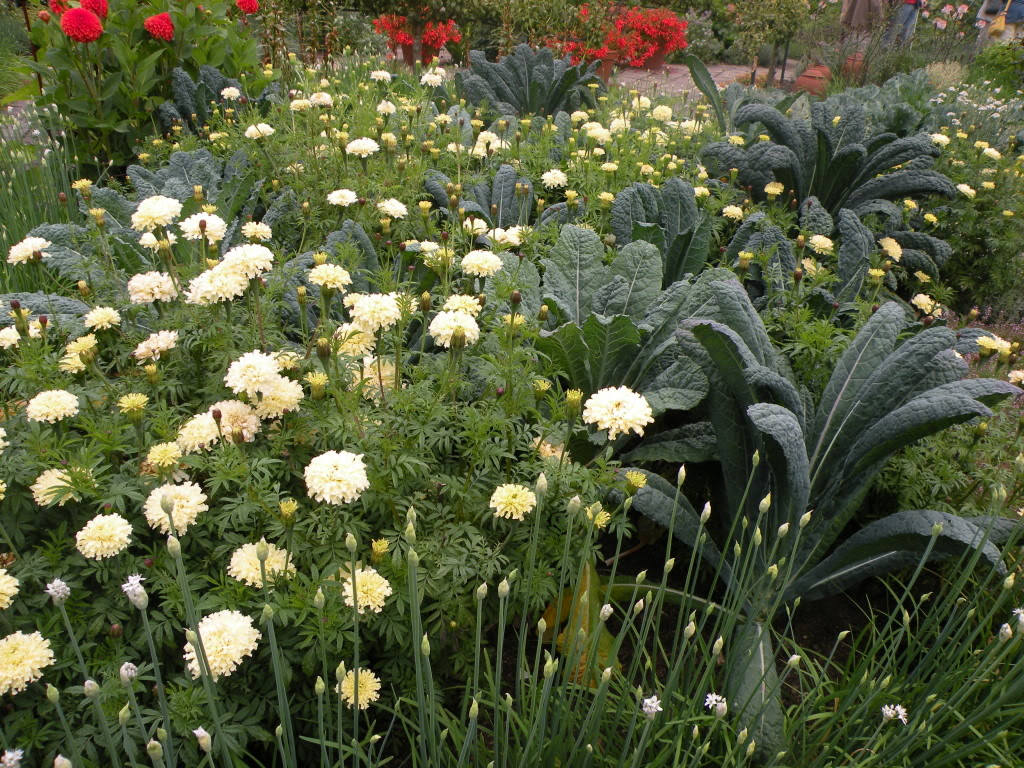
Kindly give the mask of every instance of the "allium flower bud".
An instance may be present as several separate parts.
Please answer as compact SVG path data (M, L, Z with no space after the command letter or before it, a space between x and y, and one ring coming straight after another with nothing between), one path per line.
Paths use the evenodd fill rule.
M700 516L700 521L702 524L707 522L710 518L711 514L711 506L709 501L705 503Z
M536 483L536 493L538 497L542 497L547 493L548 487L548 482L545 474L542 471L538 476Z
M265 623L269 623L273 619L274 611L272 607L269 603L265 603L262 612L261 616L261 620Z
M126 661L120 668L120 679L123 685L128 686L138 676L138 669L136 665Z
M485 599L488 592L488 587L486 582L480 584L476 591L476 598L479 602Z
M62 755L58 754L54 760L53 768L73 768L73 764L72 761Z
M265 562L269 556L269 545L265 538L262 538L256 545L255 553L258 561Z
M716 656L721 653L722 649L724 645L724 637L719 636L716 640L712 647L712 654Z
M801 516L799 520L799 526L802 530L810 521L812 516L812 512L808 511Z
M686 626L684 630L684 639L688 640L693 637L696 631L696 624L692 619Z
M180 542L177 537L173 535L169 535L167 541L167 548L172 557L176 559L181 557L181 549Z
M504 599L508 597L510 589L509 583L507 579L503 579L499 584L497 589L499 599Z
M129 703L126 702L123 707L119 710L118 715L118 719L119 725L123 726L127 724L130 718L130 712Z
M542 617L537 624L537 630L538 636L542 636L546 634L547 624L545 620Z
M567 505L566 511L569 516L575 516L579 511L582 503L580 498L578 495L574 495L570 500Z
M788 534L790 527L790 523L784 523L778 527L778 537L781 539L785 538Z
M201 728L194 729L193 732L202 751L208 754L212 751L212 737L204 728L200 727Z
M317 697L323 696L326 690L326 686L325 682L321 676L317 676L314 687L314 691Z
M93 679L87 679L83 685L83 694L88 698L93 698L98 694L100 689L98 684Z
M422 638L420 646L421 654L425 657L429 657L430 653L430 644L429 639L427 634L424 634Z
M324 608L325 602L325 597L322 588L318 588L313 600L314 607L320 610Z
M162 760L163 756L163 747L157 740L150 740L147 744L146 749L147 753L154 762Z
M46 689L46 697L48 701L52 704L56 704L59 700L59 692L57 688L50 684L47 684Z
M345 545L350 554L355 554L357 547L357 543L356 539L353 534L350 532L346 534Z

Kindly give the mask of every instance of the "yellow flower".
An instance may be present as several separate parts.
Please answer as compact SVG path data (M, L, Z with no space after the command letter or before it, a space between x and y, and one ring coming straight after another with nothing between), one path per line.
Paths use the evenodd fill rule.
M914 200L910 199L904 199L903 202L904 207L908 210L914 210L918 208L918 204Z
M647 484L647 477L641 472L634 470L630 470L625 473L626 479L630 486L638 490L646 486Z
M925 221L931 224L934 224L938 222L938 218L934 214L930 213L926 213L923 217Z
M182 457L182 453L180 448L176 442L166 442L153 445L147 453L147 461L160 468L167 468L172 466L176 466Z
M808 241L808 245L815 253L822 254L831 254L833 251L834 244L831 239L822 235L813 235Z
M742 210L739 206L733 205L728 205L722 209L721 214L727 218L738 221L743 219L744 215Z
M895 262L899 262L902 257L902 249L899 243L894 239L890 237L884 237L879 240L879 244L886 256Z
M768 183L764 188L765 193L768 195L769 199L773 199L784 192L785 188L783 184L777 181Z
M1005 217L1011 217L1015 215L1014 211L1007 209L1008 210L1003 210L1002 213Z
M389 541L385 538L371 540L371 548L372 558L375 563L380 561L387 553L389 549Z
M995 183L990 181L984 181L981 185L983 189L988 190L994 190L996 187Z
M490 498L489 506L494 510L494 516L509 519L522 520L535 508L537 501L535 493L524 486L513 484L504 484L497 487Z
M731 135L726 138L729 144L737 146L741 146L745 144L745 139L743 136L735 135Z
M385 605L386 600L393 592L390 582L373 568L358 568L354 573L355 585L353 589L353 576L349 575L345 580L343 587L343 592L345 604L351 607L356 607L359 614L365 613L367 609L375 613L380 613Z
M921 271L915 271L914 275L921 283L926 283L931 281L931 277L927 274Z
M507 325L511 324L515 326L519 326L525 323L525 316L517 313L516 315L506 314L502 314L502 322Z
M125 414L142 411L149 402L149 398L146 394L140 393L131 393L121 397L118 401L118 406L120 411Z
M602 530L607 526L611 518L610 514L604 509L600 502L597 502L585 508L584 512L587 518L594 526L596 530Z
M368 669L349 670L338 687L338 691L342 699L351 708L367 709L371 703L376 702L379 698L381 683L378 677ZM357 679L358 677L358 702L356 697Z

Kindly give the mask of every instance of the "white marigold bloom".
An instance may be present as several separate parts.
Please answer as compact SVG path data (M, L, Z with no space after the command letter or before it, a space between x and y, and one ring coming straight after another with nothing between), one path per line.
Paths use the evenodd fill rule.
M271 543L267 543L264 538L260 543L247 543L235 550L231 557L227 570L228 576L255 588L263 588L263 582L260 561L257 555L257 548L261 546L267 546L267 554L263 566L268 576L272 578L280 574L284 574L286 578L296 573L296 566L289 560L287 551Z
M956 185L956 188L959 192L970 199L976 198L976 190L969 185L964 183Z
M356 569L354 577L355 585L351 574L344 580L343 589L344 601L346 605L357 608L358 613L362 614L369 610L375 613L380 613L385 605L386 599L394 592L388 580L371 567Z
M462 311L441 311L434 317L429 327L429 334L440 347L451 348L453 337L457 332L462 331L465 344L469 345L478 341L480 334L480 329L473 315Z
M155 252L160 249L160 242L152 232L145 232L140 236L139 243L141 246ZM168 243L173 246L177 241L177 236L172 233L166 233Z
M162 330L152 334L135 348L132 355L141 363L153 359L159 359L161 355L175 347L178 339L178 331Z
M0 610L4 610L10 606L18 592L19 580L9 574L5 568L0 567Z
M982 154L989 158L997 160L1003 158L1000 152L994 148L987 147L983 150Z
M580 126L580 130L589 138L594 140L597 144L606 144L612 140L612 133L599 122L591 121Z
M308 277L309 281L315 285L342 291L352 283L352 279L348 271L338 265L327 263L313 267L310 271Z
M576 110L570 114L570 120L574 123L582 122L587 120L589 116L588 112L580 110Z
M7 435L6 429L0 427L0 452L3 452L5 448L9 446L9 441L6 439Z
M623 117L619 117L612 120L609 124L609 129L612 134L623 134L630 130L631 124L629 120Z
M357 202L358 198L357 194L353 191L348 189L340 189L332 192L326 197L329 204L343 207L347 207Z
M583 419L586 423L596 425L599 429L608 431L608 439L613 440L620 434L626 434L632 431L640 435L644 434L644 427L654 421L652 410L646 398L624 386L604 388L593 395L584 404Z
M483 219L473 216L469 216L463 222L463 229L474 236L485 234L489 231L487 222Z
M250 280L263 274L272 269L274 262L274 254L270 249L263 245L252 243L248 243L233 247L225 254L223 260L214 269L222 267L226 270L237 271Z
M359 138L349 142L346 146L346 152L351 155L364 159L376 153L380 150L379 144L371 138Z
M950 138L940 133L934 133L930 134L930 138L933 143L938 146L943 147L947 146L951 142Z
M53 244L42 237L32 237L28 237L10 247L7 261L11 264L18 264L25 263L31 260L35 252L40 252L43 259L45 259L50 255L44 251Z
M84 325L88 328L98 330L105 330L120 325L121 319L120 313L111 307L95 307L86 314L83 319Z
M504 484L497 487L490 498L489 507L494 510L494 517L522 521L536 506L537 500L535 493L525 486L514 484Z
M77 501L81 499L80 495L71 488L72 477L66 470L55 468L43 471L30 488L35 502L42 507L50 506L56 502L58 506L62 506L70 500Z
M376 113L389 116L393 114L397 111L395 104L387 100L381 100L376 107Z
M568 183L568 177L564 172L558 169L552 169L542 174L542 182L544 187L550 189L556 189L566 187Z
M352 323L342 323L336 331L334 337L338 344L337 354L353 357L360 357L370 352L374 349L376 341L375 336L370 332L362 330Z
M898 242L893 238L889 237L882 237L878 242L886 256L895 262L899 262L902 257L902 248Z
M49 641L37 631L27 634L19 630L0 639L0 697L9 693L13 695L23 691L27 685L40 679L43 669L53 664L55 660Z
M1015 385L1020 386L1024 383L1024 370L1018 370L1010 371L1007 376L1009 382Z
M309 99L301 98L292 100L289 105L289 110L297 112L306 111L312 107L312 103Z
M251 139L259 139L270 136L275 133L275 129L267 123L258 123L258 124L248 126L244 133L244 137Z
M260 398L256 406L256 414L261 419L270 419L279 418L288 412L298 410L304 395L301 383L282 376L278 376L265 385L260 392Z
M806 241L811 250L820 255L831 254L834 248L834 242L829 238L822 235L814 235Z
M53 423L76 415L79 410L79 402L77 396L65 390L46 390L38 394L30 400L26 408L26 415L29 420L33 421Z
M202 640L210 675L215 680L233 673L245 657L251 656L256 649L262 634L254 627L252 618L234 610L221 610L202 619L198 626L198 633ZM202 673L198 656L191 642L186 642L184 649L184 656L193 678L199 678Z
M215 214L196 213L181 221L178 225L185 239L191 241L204 239L209 243L216 243L222 241L226 235L227 224L223 219Z
M518 246L522 244L523 236L527 228L519 226L514 226L506 229L500 228L496 228L487 232L488 237L496 244L514 247Z
M164 196L156 195L145 199L139 203L136 211L132 214L131 221L133 229L140 232L151 232L158 228L165 228L171 225L181 213L182 205L178 200Z
M705 707L718 718L724 717L728 711L728 707L727 700L722 696L716 693L710 693L706 695L705 703Z
M894 719L898 719L902 723L906 725L908 721L908 711L901 705L884 705L882 708L882 719L884 724Z
M501 258L492 252L487 250L473 250L466 254L461 261L461 269L468 274L480 277L488 277L492 276L502 269L503 264Z
M362 361L361 371L357 372L349 389L354 390L360 387L363 398L377 402L381 399L383 392L396 387L398 373L395 364L386 358L380 360L372 356L365 356Z
M218 442L220 435L217 425L211 414L203 413L192 417L180 428L177 438L177 442L182 451L187 454L205 450Z
M242 271L225 267L224 262L220 262L215 267L200 274L190 281L185 297L187 303L206 306L233 299L242 296L249 286L249 280Z
M388 83L392 81L392 76L387 70L375 70L370 73L370 79L377 82L383 82Z
M20 342L20 335L17 330L17 329L12 326L8 326L0 329L0 348L7 349L17 347Z
M243 355L230 364L224 379L224 384L236 394L245 393L251 399L255 400L262 389L272 380L278 377L281 369L280 364L275 356L254 350Z
M367 709L370 704L378 701L381 683L377 675L368 669L361 668L357 670L349 670L336 688L343 701L351 708ZM358 702L356 698L356 691L358 687Z
M332 107L334 103L333 97L329 93L320 91L321 92L315 92L310 95L309 100L312 105L318 107Z
M652 695L651 697L643 699L641 705L642 712L647 719L653 720L659 712L663 711L660 700L657 695Z
M244 237L252 241L267 241L271 239L273 235L271 226L261 222L247 222L242 226L241 231Z
M438 87L442 85L444 81L444 70L437 68L426 70L420 79L420 84L429 87Z
M462 295L458 294L449 297L442 306L442 310L456 312L463 312L475 317L479 314L482 309L479 298L475 296Z
M169 301L177 297L178 293L169 274L157 271L152 271L135 275L128 281L127 286L131 303L138 304L146 304L158 301Z
M132 531L132 526L127 520L115 513L98 515L88 522L76 535L76 544L79 551L83 556L92 559L103 559L115 556L121 552L129 545Z
M393 219L401 219L406 217L408 213L407 207L395 198L391 198L377 203L377 208L380 212Z
M349 503L358 499L362 492L370 486L362 454L356 454L346 451L329 451L312 459L305 469L304 476L309 496L315 500L330 504Z
M381 330L386 330L398 322L401 317L401 310L398 303L396 293L382 294L356 294L348 294L344 299L344 306L349 309L353 324L361 330L374 334Z
M743 209L738 206L734 205L728 205L723 208L721 212L724 217L737 221L744 219Z
M171 533L170 520L163 508L164 498L173 504L172 516L175 535L183 535L202 512L208 511L207 497L199 485L191 481L178 484L169 483L159 486L151 491L144 504L144 513L149 526L165 535Z
M229 86L222 89L220 92L221 97L226 100L233 101L237 100L242 96L240 91L237 87Z
M932 314L936 306L934 299L926 294L920 293L914 296L909 302L924 314Z
M208 412L212 417L215 410L219 410L221 414L221 422L220 426L224 439L231 442L237 442L236 436L240 436L243 442L252 442L261 429L260 419L253 408L249 405L237 400L227 400L215 403L210 408Z
M666 122L671 120L673 115L672 108L666 105L658 105L651 111L651 117L662 122Z

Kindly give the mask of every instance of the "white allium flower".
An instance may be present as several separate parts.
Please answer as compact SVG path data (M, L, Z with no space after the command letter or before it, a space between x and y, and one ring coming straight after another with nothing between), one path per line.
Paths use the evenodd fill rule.
M884 705L882 708L882 719L884 724L896 718L905 725L908 723L908 715L907 710L901 705L898 704L894 705Z
M20 749L7 749L0 756L0 768L21 768L24 750Z
M71 591L69 586L61 579L57 578L47 584L45 592L55 604L63 603L70 597Z
M726 699L722 696L716 693L710 693L706 695L705 703L705 707L717 717L720 718L724 717L728 711L728 705Z
M141 232L150 232L158 228L165 228L174 222L181 213L182 205L178 200L164 196L156 195L145 199L139 203L131 218L132 228Z
M312 459L305 469L304 474L309 495L316 500L330 504L348 503L357 500L363 491L370 487L362 454L356 454L345 451L329 451Z
M148 596L142 584L145 578L138 574L131 574L122 586L122 590L132 604L139 610L146 608L148 601Z
M130 662L125 662L121 667L119 671L120 681L126 686L131 684L131 682L135 680L138 675L138 667L134 664Z
M340 189L329 193L327 200L329 204L343 207L347 207L357 202L358 198L357 194L353 191L348 189Z
M643 713L648 719L652 720L656 717L657 713L663 711L662 708L661 703L657 695L652 695L650 698L643 699L641 707Z

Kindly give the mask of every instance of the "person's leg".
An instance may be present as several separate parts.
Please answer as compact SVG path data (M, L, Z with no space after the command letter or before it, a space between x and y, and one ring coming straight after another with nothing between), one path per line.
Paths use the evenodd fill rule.
M913 36L917 21L918 15L918 10L915 4L908 3L904 3L901 10L899 41L900 44L906 44Z
M882 42L887 47L891 45L897 34L902 28L904 10L907 6L904 2L898 6L893 8L889 16Z

